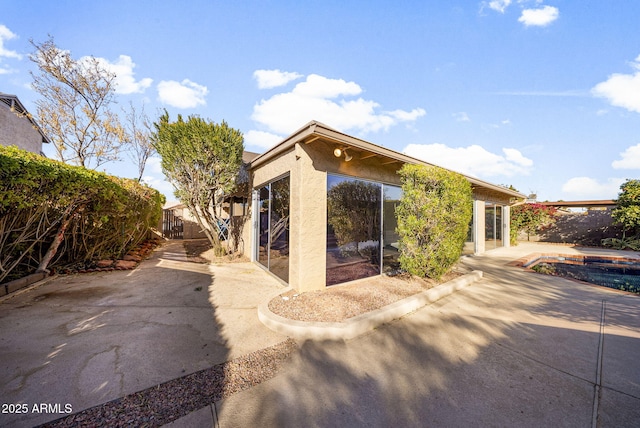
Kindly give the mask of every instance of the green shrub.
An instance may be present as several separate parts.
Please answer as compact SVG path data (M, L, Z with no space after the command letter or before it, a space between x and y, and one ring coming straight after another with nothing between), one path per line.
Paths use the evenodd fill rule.
M103 258L113 258L121 256L146 238L150 228L157 225L161 217L164 198L158 191L140 184L134 180L119 178L77 166L72 166L12 147L0 147L0 282L31 273L37 269L44 255L61 229L61 225L67 223L68 227L63 230L65 239L49 266L57 266Z
M519 232L523 231L527 233L527 240L532 235L538 233L542 228L550 226L555 223L557 210L554 206L548 206L536 203L527 203L518 205L511 206L510 231L510 243L516 246Z
M614 223L623 226L623 238L626 237L627 232L634 233L640 229L640 180L636 179L627 179L620 187L620 192L616 201L616 206L612 212L612 216Z
M601 240L601 245L604 247L609 247L618 250L627 250L640 251L640 236L630 236L632 237L616 238L606 238Z
M400 171L403 195L396 212L398 219L398 230L400 237L400 263L402 268L411 274L423 277L439 278L451 268L461 255L472 216L472 191L470 183L462 175L440 168L406 164Z

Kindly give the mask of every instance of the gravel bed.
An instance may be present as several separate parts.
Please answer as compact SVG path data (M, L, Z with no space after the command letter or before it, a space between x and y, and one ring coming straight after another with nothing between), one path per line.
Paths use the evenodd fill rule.
M467 273L460 269L449 272L437 281L430 279L422 279L405 275L393 277L383 276L377 276L365 279L352 284L332 286L324 290L302 293L292 290L275 297L268 304L269 309L274 313L288 319L312 322L342 322L349 318L378 309L402 299L434 287L442 283L447 282Z
M280 343L221 364L196 372L85 410L42 425L40 427L158 427L173 421L191 412L272 378L284 363L297 349L296 342L290 338Z

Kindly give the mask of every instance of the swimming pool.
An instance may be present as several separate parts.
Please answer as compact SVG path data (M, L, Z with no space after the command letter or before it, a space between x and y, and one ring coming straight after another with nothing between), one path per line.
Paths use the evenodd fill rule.
M631 258L604 256L591 256L573 255L569 256L555 255L541 255L522 264L524 268L529 268L537 272L579 280L614 289L635 293L640 293L640 260Z

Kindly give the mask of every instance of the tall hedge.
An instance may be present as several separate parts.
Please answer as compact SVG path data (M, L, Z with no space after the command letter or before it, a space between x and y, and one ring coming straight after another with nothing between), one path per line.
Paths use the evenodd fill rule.
M150 228L157 225L162 214L164 196L154 189L140 184L134 180L120 178L80 167L72 166L12 147L0 147L0 283L36 271L57 233L64 233L64 239L49 266L60 266L104 258L113 258L121 256L146 238Z
M402 268L411 274L423 277L439 278L451 268L461 255L472 216L472 191L470 183L460 174L437 167L405 164L399 173L401 175L403 195L396 212L398 220L398 232L400 236L400 263Z

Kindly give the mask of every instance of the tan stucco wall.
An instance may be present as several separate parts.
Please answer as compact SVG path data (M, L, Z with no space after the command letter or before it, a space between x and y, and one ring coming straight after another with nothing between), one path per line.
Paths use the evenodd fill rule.
M333 149L338 146L319 141L310 144L298 143L290 150L252 170L252 187L256 189L289 173L290 178L290 234L289 285L301 292L324 289L326 285L326 214L327 173L346 175L389 184L400 185L400 178L397 173L402 164L398 162L381 166L380 158L356 159L346 163L344 157L336 158L333 154ZM485 201L508 205L508 198L475 188L474 193L474 203L476 216L475 245L475 253L485 252L484 232L485 222ZM245 254L252 259L256 237L251 237L255 229L257 220L254 215L245 227ZM505 214L507 228L504 229L505 245L508 245L508 217L509 211L507 207ZM256 207L252 207L252 213L256 212Z
M4 105L0 105L0 145L6 146L15 145L21 149L40 154L42 150L42 135L33 126L27 118L19 116Z
M334 145L319 142L315 144L299 143L290 151L260 166L253 171L253 189L257 188L285 174L290 173L290 236L289 285L302 292L323 289L326 283L326 210L327 172L351 176L393 184L400 184L397 172L400 164L381 166L376 159L371 159L346 161L333 155ZM256 218L247 229L254 230ZM252 247L244 252L251 257Z
M290 219L289 284L301 292L325 288L326 272L326 172L316 169L314 163L306 145L297 144L291 150L253 170L252 178L254 190L279 177L289 174L290 180ZM249 233L245 239L252 244L245 247L245 255L252 257L254 249L256 237L250 238L257 225L257 207L253 207L251 221L245 228Z

